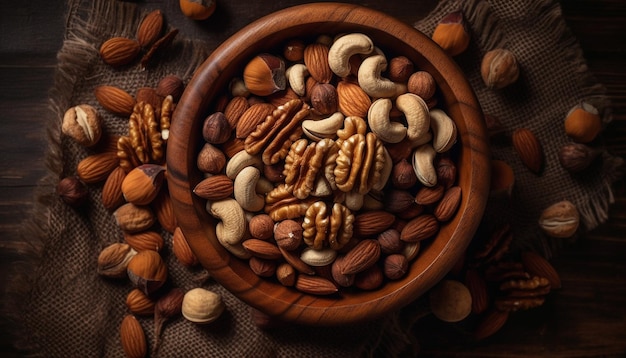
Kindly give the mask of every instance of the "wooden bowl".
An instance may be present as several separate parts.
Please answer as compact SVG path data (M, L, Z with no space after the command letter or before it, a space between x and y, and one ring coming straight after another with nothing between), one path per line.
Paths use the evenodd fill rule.
M474 93L455 62L426 36L412 27L383 13L355 5L332 3L317 3L288 8L259 19L236 33L216 49L197 71L188 85L174 113L167 152L168 183L176 218L193 251L201 263L220 284L246 303L278 319L310 325L331 325L352 323L375 319L409 304L441 280L463 254L477 229L486 204L489 182L489 153L482 113ZM462 201L455 217L449 222L442 225L438 234L411 264L408 272L403 279L386 283L375 291L346 290L329 297L309 295L284 286L273 280L259 277L251 271L246 261L238 259L223 248L216 239L214 227L216 222L205 210L205 201L194 195L191 191L204 175L196 168L196 158L203 143L201 132L202 124L218 94L223 93L234 76L240 76L245 64L257 54L275 49L287 39L315 37L320 34L337 34L347 32L361 32L367 34L377 46L394 53L406 56L414 62L417 68L430 72L436 80L440 93L440 105L456 123L458 130L457 152L458 184L462 189Z

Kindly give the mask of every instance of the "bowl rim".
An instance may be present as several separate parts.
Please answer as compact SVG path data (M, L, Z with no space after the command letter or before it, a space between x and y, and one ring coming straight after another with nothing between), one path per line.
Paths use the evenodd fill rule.
M479 224L486 205L489 185L489 150L481 108L473 91L458 65L437 45L423 33L390 15L358 5L338 3L312 3L286 8L262 17L239 30L218 46L196 71L186 88L173 115L167 152L168 184L174 212L179 226L202 265L218 283L247 304L281 320L311 325L331 325L352 323L379 318L412 302L441 280L468 246ZM277 43L280 37L302 26L317 26L322 30L338 20L343 28L358 28L404 44L424 58L432 68L428 69L436 78L439 87L452 94L455 100L446 100L447 112L457 123L462 154L459 158L468 169L459 174L469 190L463 190L462 203L453 221L456 228L435 256L437 260L415 276L391 283L388 289L361 293L340 298L309 295L256 276L242 263L218 244L213 230L207 227L215 222L206 223L203 200L194 195L192 183L200 181L201 175L195 166L195 160L201 140L189 140L201 117L208 113L209 104L223 88L228 73L234 71L224 55L238 50L238 58L251 57L253 45L260 40ZM290 19L286 23L277 19Z

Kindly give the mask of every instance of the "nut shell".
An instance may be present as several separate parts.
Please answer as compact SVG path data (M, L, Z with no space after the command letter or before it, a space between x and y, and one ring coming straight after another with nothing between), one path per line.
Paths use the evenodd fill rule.
M93 106L85 104L81 104L70 108L65 112L62 124L62 132L66 135L70 137L83 146L90 147L98 143L102 134L102 119Z
M194 288L185 293L182 304L182 314L184 318L192 322L200 324L207 324L217 320L224 310L225 306L220 295L211 291L201 288Z
M151 250L145 250L139 252L128 262L127 273L130 280L136 288L140 289L144 293L149 296L163 286L167 279L168 273L167 265L165 263L158 252Z
M578 228L580 219L578 210L574 204L568 200L564 200L556 203L544 209L539 219L539 224L545 233L552 237L559 238L569 238L575 234Z
M486 86L489 88L501 89L517 81L519 74L519 67L515 55L511 51L504 49L495 49L486 53L483 58L481 65L481 75Z

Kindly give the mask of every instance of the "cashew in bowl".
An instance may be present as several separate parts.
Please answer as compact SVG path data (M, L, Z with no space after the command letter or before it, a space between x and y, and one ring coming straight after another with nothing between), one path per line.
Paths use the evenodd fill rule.
M389 143L397 143L402 141L406 137L407 129L404 125L398 122L391 122L389 116L392 106L391 100L387 98L380 98L373 102L368 111L368 123L371 130L383 141Z
M372 97L394 97L407 92L406 84L396 83L381 76L381 72L385 71L387 65L387 61L385 57L381 55L374 55L364 59L358 71L358 80L359 84L366 93Z
M430 144L423 144L415 149L413 153L412 162L413 168L418 179L423 185L430 187L437 185L437 174L436 169L434 166L434 161L437 153Z
M249 166L242 169L237 175L234 181L234 195L235 199L244 210L254 212L262 210L265 204L264 197L256 193L256 186L260 176L260 170L252 166Z
M433 142L432 140L433 147L436 152L441 153L448 151L456 142L457 134L456 126L453 120L443 111L439 109L434 109L430 111L430 125L433 136Z
M334 41L329 50L328 59L329 65L332 71L339 77L345 77L350 74L351 68L349 61L350 57L357 54L362 54L366 55L371 53L374 49L374 45L371 39L366 35L359 33L352 33L340 37Z
M246 230L247 223L244 210L241 206L235 199L229 198L217 201L208 201L206 207L207 211L216 218L222 220L215 226L216 236L220 242L225 242L231 245L236 245L243 240Z
M405 93L397 97L396 102L397 108L404 113L407 123L407 139L411 142L414 147L424 144L430 141L432 137L429 131L430 127L430 119L428 106L423 99L416 95L411 93Z

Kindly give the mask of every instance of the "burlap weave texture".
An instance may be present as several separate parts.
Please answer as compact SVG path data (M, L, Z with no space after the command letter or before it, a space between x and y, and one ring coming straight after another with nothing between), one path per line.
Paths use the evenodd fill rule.
M581 100L589 100L601 110L607 123L610 119L610 108L602 89L588 73L576 43L565 27L558 4L551 0L515 1L446 0L415 26L427 34L431 33L436 23L448 12L463 9L472 30L472 42L468 51L456 58L476 92L484 112L499 117L509 134L517 127L528 127L537 133L545 148L546 166L542 175L536 176L525 169L507 142L492 142L493 157L507 161L514 169L517 181L511 202L504 212L498 203L490 204L486 217L489 222L513 218L518 247L534 247L550 256L556 245L541 235L536 226L538 215L544 207L559 200L568 199L578 204L584 219L584 229L590 229L605 220L611 197L610 185L614 178L619 160L606 153L593 170L576 176L569 175L560 168L556 156L559 146L568 141L562 129L562 120L569 109ZM103 279L96 273L96 258L103 247L121 240L120 232L110 213L99 204L100 187L91 189L90 206L82 213L64 205L50 192L43 193L44 203L33 222L28 223L29 233L40 236L44 244L29 294L24 301L22 346L38 357L123 357L118 331L120 321L126 309L123 303L130 288L128 283ZM211 50L204 42L187 40L180 35L174 43L176 56L167 56L148 72L134 67L115 72L101 62L98 55L98 44L113 35L132 37L142 14L134 4L103 0L91 2L69 1L68 27L63 48L60 52L56 85L51 94L53 114L50 129L50 152L47 159L51 174L45 181L51 188L61 177L75 173L77 162L91 152L60 135L60 120L67 107L80 103L97 105L92 90L99 84L113 84L132 92L139 87L152 86L166 74L176 74L187 80ZM171 272L171 283L186 289L202 286L221 293L227 305L227 312L214 325L199 327L179 318L166 325L159 357L227 356L232 357L282 357L359 356L375 349L391 353L404 350L408 338L397 330L395 316L365 325L326 329L292 326L265 332L252 324L248 307L212 280L206 278L202 269L190 270L179 265L173 256L165 254ZM514 51L520 60L522 76L519 82L505 90L495 91L485 88L478 70L482 53L496 47L505 47ZM118 134L126 131L126 122L103 111L108 132ZM149 343L153 338L152 318L141 318ZM164 233L168 247L163 251L170 252L171 237Z

